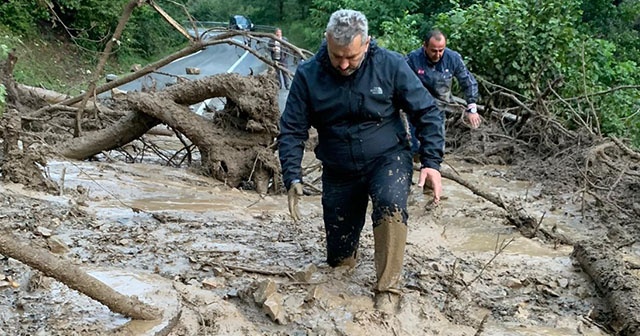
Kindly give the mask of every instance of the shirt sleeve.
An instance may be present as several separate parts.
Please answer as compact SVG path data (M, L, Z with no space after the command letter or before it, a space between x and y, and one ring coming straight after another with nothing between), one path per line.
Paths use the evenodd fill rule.
M422 166L439 170L444 153L444 124L443 115L436 106L435 101L406 62L402 62L397 68L395 81L396 93L396 97L401 107L408 115L411 123L416 129L416 136L420 142L420 146L419 150Z
M455 68L454 75L457 79L464 93L465 99L468 104L477 103L479 95L478 92L478 85L476 80L467 68L464 63L460 54L454 52L453 56L454 58Z
M302 77L300 71L297 71L292 81L290 90L284 111L280 119L280 132L278 136L279 155L285 187L289 189L292 181L297 180L302 181L301 163L304 152L305 142L308 138L308 131L310 127L308 108L308 91Z

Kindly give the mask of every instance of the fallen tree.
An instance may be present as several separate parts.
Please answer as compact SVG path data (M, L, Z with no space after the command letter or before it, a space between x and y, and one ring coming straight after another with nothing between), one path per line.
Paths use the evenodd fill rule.
M605 238L578 242L574 247L572 256L579 261L582 268L590 277L603 295L615 316L616 321L610 324L620 336L635 336L640 335L640 279L629 270L622 258L621 253L616 250L613 243Z
M107 306L114 312L139 320L152 320L161 318L160 310L141 302L137 297L130 297L119 293L107 285L92 277L70 262L56 257L49 252L41 248L33 247L20 241L10 233L4 231L0 236L0 254L13 258L40 271L46 275L51 277Z

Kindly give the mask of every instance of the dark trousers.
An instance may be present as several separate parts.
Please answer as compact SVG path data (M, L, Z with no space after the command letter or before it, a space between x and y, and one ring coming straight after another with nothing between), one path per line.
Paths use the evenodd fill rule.
M359 244L360 235L364 225L369 197L372 201L372 219L374 228L380 223L380 219L397 211L401 211L403 222L406 226L408 216L407 209L407 199L411 183L412 171L411 152L407 149L379 158L363 171L356 174L349 174L323 167L323 193L322 197L323 213L326 234L327 252L327 261L330 266L338 266L342 260L354 256Z

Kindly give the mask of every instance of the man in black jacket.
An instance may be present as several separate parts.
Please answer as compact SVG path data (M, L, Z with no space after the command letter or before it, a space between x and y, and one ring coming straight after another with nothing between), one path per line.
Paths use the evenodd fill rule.
M319 143L316 149L316 155L323 165L323 217L326 231L327 261L330 266L355 266L360 235L364 225L369 197L372 201L372 217L375 246L374 253L377 281L375 288L377 309L392 313L398 308L403 259L407 232L407 200L411 184L412 166L410 147L405 127L399 111L405 111L416 128L421 145L420 151L422 167L418 185L422 187L427 179L434 187L434 201L439 201L441 185L440 166L443 154L443 119L432 97L399 54L380 47L369 37L367 19L362 13L351 10L339 10L331 15L325 34L326 39L315 56L298 66L280 123L279 154L289 199L289 210L294 220L299 220L298 200L302 193L301 162L309 128L313 125L318 131Z

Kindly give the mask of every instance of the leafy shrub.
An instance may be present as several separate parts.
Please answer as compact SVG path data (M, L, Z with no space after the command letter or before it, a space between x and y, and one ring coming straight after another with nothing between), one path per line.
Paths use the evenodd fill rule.
M545 90L548 83L559 77L563 78L563 85L557 92L565 98L588 95L590 99L572 99L570 106L558 104L553 112L566 121L569 126L583 124L580 120L586 121L590 128L598 132L632 137L635 143L640 145L640 113L636 113L640 105L640 90L617 91L590 97L593 93L617 86L634 84L640 82L640 70L637 64L631 61L621 62L615 59L616 45L609 41L593 38L585 34L581 21L580 0L549 0L542 2L534 0L504 0L500 1L489 1L473 5L465 9L458 7L437 17L437 26L448 34L449 46L460 51L467 59L471 71L490 81L522 93L531 98L536 95L537 89Z

